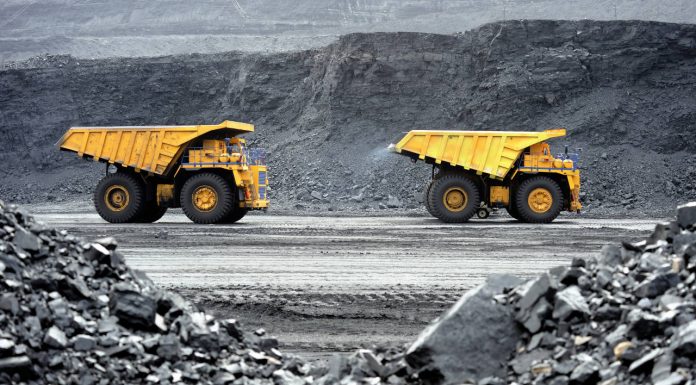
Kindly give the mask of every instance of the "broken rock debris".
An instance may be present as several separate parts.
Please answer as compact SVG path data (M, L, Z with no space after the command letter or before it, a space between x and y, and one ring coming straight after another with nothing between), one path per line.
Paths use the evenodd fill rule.
M605 246L598 255L572 261L571 266L554 268L538 278L514 287L502 286L487 296L481 295L492 290L490 282L469 292L451 309L426 330L406 353L406 366L398 378L381 378L394 384L399 381L434 384L553 384L557 385L684 384L696 382L696 237L696 203L678 207L677 221L658 224L653 234L646 240ZM382 365L401 360L404 355L394 352L380 361ZM490 354L487 342L500 341L496 354ZM486 343L466 336L477 332ZM470 316L478 312L491 316L478 318ZM488 333L502 327L508 328L505 332ZM355 381L366 378L353 375Z
M107 238L89 244L64 232L46 228L17 207L0 205L0 277L0 383L100 384L105 383L165 383L310 385L397 384L539 384L572 385L597 384L692 384L696 379L696 204L680 205L676 221L658 224L648 240L605 246L597 257L575 258L569 266L556 267L526 284L510 276L493 276L483 285L467 293L407 347L380 347L334 358L326 371L276 349L279 343L260 330L244 332L235 320L218 320L202 312L175 294L158 289L144 274L128 268L113 239Z
M276 352L277 341L266 336L242 331L234 320L217 320L201 312L177 295L157 288L144 274L130 269L118 251L114 238L105 238L90 244L64 232L46 228L21 209L0 203L0 228L4 229L0 239L0 384L168 384L175 383L226 384L310 384L313 380L308 365L296 357Z

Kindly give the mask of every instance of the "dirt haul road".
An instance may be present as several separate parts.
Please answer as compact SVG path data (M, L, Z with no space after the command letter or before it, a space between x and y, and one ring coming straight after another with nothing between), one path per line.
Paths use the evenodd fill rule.
M578 216L565 216L550 225L541 226L517 223L502 215L485 221L476 220L464 225L448 225L428 217L317 217L250 215L237 225L195 226L184 215L168 213L158 224L109 225L93 213L51 213L33 209L39 219L80 236L92 239L105 236L116 236L130 266L146 271L156 283L179 292L213 313L236 318L249 327L262 327L279 338L284 350L310 353L351 350L374 343L401 344L412 340L422 328L470 288L480 283L490 273L509 273L524 277L530 276L579 256L598 255L601 245L645 237L654 227L655 220L626 220L584 219Z

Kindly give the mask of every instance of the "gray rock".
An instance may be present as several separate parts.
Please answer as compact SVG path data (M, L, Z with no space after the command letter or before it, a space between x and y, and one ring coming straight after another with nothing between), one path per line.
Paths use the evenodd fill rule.
M622 264L622 249L617 245L609 244L602 247L601 252L601 256L599 262L600 264L613 267Z
M523 292L521 293L521 297L515 306L519 309L515 317L517 321L521 323L526 329L532 333L536 333L541 328L543 321L551 309L551 305L543 298L549 294L550 284L549 274L544 274L535 280L525 285Z
M6 338L0 338L0 353L5 353L9 352L15 347L15 343L11 340Z
M177 336L172 334L168 334L160 337L158 346L156 351L157 355L167 360L172 360L179 357L181 354L181 347Z
M654 298L662 294L669 289L677 285L680 281L679 276L675 273L665 273L661 274L655 274L646 279L637 286L635 290L635 295L640 298Z
M295 375L291 372L287 370L277 370L273 372L273 379L275 385L306 385L305 379L299 376Z
M696 202L690 202L683 205L677 207L677 221L680 227L684 229L690 228L696 224Z
M319 200L321 200L323 197L321 192L314 190L310 192L310 194L312 198Z
M388 200L387 200L386 204L388 208L398 208L402 206L402 204L400 200L397 197L389 195Z
M110 299L110 306L111 314L117 317L121 324L138 329L150 329L155 327L155 317L157 306L156 302L151 298L140 294L134 291L117 291L111 292Z
M642 271L647 272L651 272L655 270L668 263L665 258L658 253L651 252L647 252L642 254L639 260L639 267Z
M659 241L665 241L672 238L675 235L679 233L679 226L676 221L672 221L668 222L662 222L657 224L652 234L648 239L648 244L654 244Z
M61 348L61 349L66 347L68 342L65 334L62 330L55 326L49 328L44 337L43 342L47 345L54 348Z
M628 326L624 324L621 324L615 328L613 331L606 335L605 339L609 346L612 350L614 346L620 342L626 339L626 335L628 331Z
M386 373L386 368L379 361L372 351L364 349L361 349L356 353L360 358L366 362L369 368L373 375L380 377L384 377Z
M32 363L31 359L25 355L17 356L2 358L0 358L0 372L13 370L30 367Z
M21 273L25 267L25 264L19 259L16 256L3 253L0 253L0 262L4 264L6 269L10 269L12 271L16 273Z
M111 251L116 250L116 249L118 245L117 241L114 237L110 236L106 237L95 240L94 243L98 244Z
M529 372L534 362L539 362L546 359L550 358L552 353L551 351L543 349L538 349L533 351L520 354L510 361L509 364L515 373L519 374L518 375Z
M684 383L686 379L682 374L674 372L675 373L672 373L668 376L658 381L653 381L653 385L679 385Z
M658 349L654 349L649 352L639 359L632 362L628 370L631 373L647 370L652 368L653 361L663 353L663 349L659 348Z
M570 380L572 384L582 385L583 384L595 384L599 378L599 371L600 367L598 363L593 360L589 360L580 363L572 372L570 376Z
M673 250L679 255L682 255L688 247L696 243L696 233L686 232L674 236L672 246Z
M19 303L15 294L11 293L7 293L0 296L0 310L4 310L9 312L16 315L19 311Z
M15 245L21 248L26 251L33 253L38 252L41 246L41 240L37 236L26 230L22 226L17 226L15 230L15 234L14 241Z
M590 314L589 306L577 286L570 286L556 294L555 299L554 308L552 316L554 319L566 320L576 315L580 315L585 316Z
M539 331L543 325L543 322L551 312L552 308L551 304L544 298L540 298L533 307L524 313L520 312L517 313L515 318L519 322L531 333L535 333Z
M522 311L531 308L536 302L541 297L546 295L550 287L550 283L548 274L542 274L540 277L533 281L525 287L525 291L521 294L521 298L517 303L517 307Z
M236 377L230 373L224 371L220 371L213 379L213 384L216 385L223 385L232 384L236 379Z
M569 377L564 375L560 375L553 378L548 384L551 385L567 385L571 382L569 382Z
M662 355L655 360L651 374L651 380L654 384L668 379L672 373L673 355L672 357L671 351L665 351Z
M696 356L696 319L678 328L673 339L672 347L677 355L692 357Z
M627 322L629 325L629 333L641 339L646 339L661 333L663 329L662 325L662 321L659 317L648 312L642 311L639 309L635 309L630 311L627 317Z
M72 341L74 349L78 351L88 351L92 350L96 347L97 343L96 339L89 335L80 334L74 337Z
M514 350L520 335L512 313L507 307L496 302L494 296L502 293L505 288L510 288L521 283L518 279L510 276L492 277L484 284L468 292L443 315L425 330L407 352L406 359L410 366L421 372L434 382L447 383L460 383L467 379L476 380L492 376L505 378L507 358Z

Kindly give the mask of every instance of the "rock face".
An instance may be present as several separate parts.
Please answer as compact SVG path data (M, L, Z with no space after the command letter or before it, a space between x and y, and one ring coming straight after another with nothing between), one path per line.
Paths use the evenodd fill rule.
M132 125L209 123L229 119L255 122L258 131L249 137L254 144L267 147L276 208L301 203L306 207L334 204L340 208L423 207L418 201L432 170L385 151L386 146L410 129L537 130L561 126L569 128L569 139L555 142L555 153L566 143L583 149L583 199L587 209L654 211L666 216L674 199L696 199L696 137L692 118L696 111L696 26L632 21L529 21L496 22L458 35L406 33L351 34L324 48L292 53L261 55L234 53L134 59L80 60L68 57L44 57L0 67L0 140L6 147L0 155L0 169L7 173L0 188L3 199L21 201L58 199L92 190L104 169L55 150L53 144L70 125ZM42 172L61 172L61 179L40 177ZM621 183L615 183L615 175L622 174Z
M410 366L418 372L421 379L427 382L450 384L459 384L467 380L477 380L491 376L505 376L507 358L514 350L520 335L520 330L516 324L511 309L495 301L495 296L520 284L519 280L510 276L493 276L484 284L468 292L433 324L423 331L414 344L407 351L406 360Z

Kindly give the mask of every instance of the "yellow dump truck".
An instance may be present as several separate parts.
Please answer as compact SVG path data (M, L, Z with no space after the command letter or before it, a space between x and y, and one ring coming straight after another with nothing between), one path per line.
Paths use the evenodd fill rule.
M139 222L144 223L153 222L161 218L169 207L181 207L186 215L194 222L203 224L218 223L232 223L239 220L250 210L263 210L269 207L267 170L264 150L247 148L245 140L237 137L242 134L254 132L254 125L227 120L217 125L99 127L71 127L56 144L61 150L74 152L80 157L106 163L106 175L98 184L94 193L94 203L97 211L102 218L113 223Z
M427 210L434 216L445 222L458 223L467 221L475 215L482 219L488 217L491 209L505 208L511 216L523 222L546 223L553 221L563 210L579 212L582 207L580 201L580 171L578 167L579 154L569 154L566 147L565 153L553 156L547 140L566 135L566 129L554 129L541 132L447 131L416 130L408 132L396 145L390 145L391 150L411 158L415 161L420 160L433 165L433 170L439 169L426 189L424 199Z

